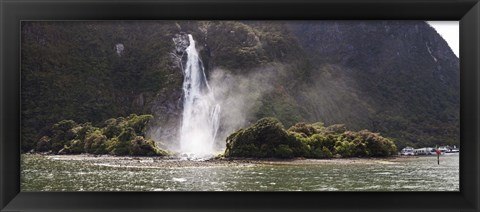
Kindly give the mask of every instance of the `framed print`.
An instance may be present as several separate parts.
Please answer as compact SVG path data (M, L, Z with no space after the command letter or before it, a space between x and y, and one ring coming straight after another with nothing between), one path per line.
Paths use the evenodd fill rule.
M99 210L184 210L188 211L223 210L253 211L258 210L335 210L339 211L374 210L410 211L414 210L479 211L478 70L480 6L477 1L321 1L85 1L62 1L1 1L1 152L0 207L2 211Z

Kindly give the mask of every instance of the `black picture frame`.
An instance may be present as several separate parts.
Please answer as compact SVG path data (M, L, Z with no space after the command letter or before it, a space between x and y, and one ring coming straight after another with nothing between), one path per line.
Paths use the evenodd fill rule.
M323 210L346 211L480 211L479 131L480 51L480 3L476 0L302 0L117 0L0 0L1 27L0 60L0 103L0 211L7 211L171 211L319 211ZM347 20L359 19L366 20L460 20L461 122L460 192L20 192L20 20L162 20L166 19L189 20L202 19L232 20L237 19L288 20L336 19Z

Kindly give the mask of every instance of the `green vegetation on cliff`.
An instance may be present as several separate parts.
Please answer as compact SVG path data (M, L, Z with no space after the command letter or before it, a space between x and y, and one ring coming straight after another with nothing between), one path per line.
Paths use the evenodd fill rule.
M169 54L173 48L172 35L176 26L162 22L147 24L126 21L108 22L29 21L22 23L21 79L22 111L22 151L28 151L34 148L43 131L62 120L73 120L78 123L90 122L94 125L99 125L105 120L112 117L127 116L132 113L141 114L153 114L150 109L155 103L157 96L161 96L161 102L170 97L176 89L181 90L182 77L172 65ZM123 45L123 50L118 54L115 47L119 44Z
M398 148L409 146L417 147L460 144L459 110L460 106L459 61L442 38L425 21L100 21L83 21L79 22L59 21L24 21L21 27L21 143L21 147L24 152L37 148L37 143L51 126L63 120L72 120L78 123L91 122L93 126L100 126L105 119L133 114L153 114L156 118L149 123L158 126L158 141L173 142L181 118L182 78L182 62L186 54L171 40L180 34L193 34L209 81L216 72L223 72L237 78L228 86L213 90L223 92L227 95L235 92L236 88L249 87L248 91L257 90L254 98L233 98L229 104L237 106L252 103L246 108L236 108L246 119L231 129L236 129L265 117L276 117L288 128L299 122L314 122L321 120L327 125L344 122L350 130L368 129L393 139ZM104 138L96 137L91 140L93 146ZM218 133L224 138L232 131ZM236 120L236 115L225 119ZM108 134L116 131L112 126ZM323 147L316 152L326 152Z
M46 130L41 138L37 141L35 150L38 152L50 152L54 154L78 154L82 153L99 154L125 155L146 156L160 156L167 155L166 151L159 148L153 140L145 139L145 131L147 123L154 117L150 115L140 115L132 114L125 118L123 117L109 119L105 121L101 127L92 126L90 122L79 124L71 120L63 120L53 125L50 129Z
M263 118L254 124L244 129L241 129L230 135L227 139L227 146L224 157L270 158L291 158L295 157L318 158L331 158L337 155L343 157L386 157L396 154L397 149L393 141L387 138L381 136L377 133L373 133L367 130L363 130L356 132L347 130L344 125L337 124L326 127L321 123L310 124L302 123L298 123L286 130L280 122L274 118Z

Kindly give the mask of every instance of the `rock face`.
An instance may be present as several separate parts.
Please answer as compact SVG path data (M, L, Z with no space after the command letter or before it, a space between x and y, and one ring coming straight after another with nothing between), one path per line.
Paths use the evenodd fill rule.
M61 120L70 119L78 123L89 122L96 124L112 117L125 116L131 113L154 115L146 135L168 146L175 146L182 113L182 67L185 62L184 50L189 44L185 37L187 33L194 37L210 83L216 95L229 110L223 110L218 145L225 147L225 138L231 133L264 117L271 116L278 118L287 128L298 122L323 122L327 124L344 123L350 130L368 129L394 139L398 148L409 145L459 144L459 61L441 37L426 23L422 21L253 21L189 21L119 22L22 22L22 150L27 151L35 147L43 129Z
M317 73L324 79L331 78L325 82L316 82L315 86L326 90L326 92L306 93L306 99L321 99L341 107L317 107L312 111L317 111L316 118L329 123L337 122L346 124L357 129L366 128L383 133L405 143L420 143L424 145L433 145L444 142L459 142L459 61L442 38L426 23L419 21L365 21L361 22L337 21L335 22L307 22L289 25L312 62L322 64ZM328 92L346 96L347 97L338 99L338 95L321 96ZM333 81L337 85L331 85Z

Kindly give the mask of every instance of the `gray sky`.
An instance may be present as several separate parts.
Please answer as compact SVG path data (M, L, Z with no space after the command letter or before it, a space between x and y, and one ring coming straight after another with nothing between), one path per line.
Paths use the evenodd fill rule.
M435 29L446 41L450 47L457 57L459 57L459 21L427 21L431 26L435 28Z

